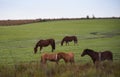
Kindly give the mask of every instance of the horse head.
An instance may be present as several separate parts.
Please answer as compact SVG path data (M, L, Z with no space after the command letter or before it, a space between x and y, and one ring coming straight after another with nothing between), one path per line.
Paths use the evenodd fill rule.
M60 52L57 54L57 58L60 59L61 59L63 54L64 53Z
M88 54L89 49L84 49L82 54L81 55L82 57L86 55L87 54Z
M36 54L37 50L36 46L34 49L34 53Z

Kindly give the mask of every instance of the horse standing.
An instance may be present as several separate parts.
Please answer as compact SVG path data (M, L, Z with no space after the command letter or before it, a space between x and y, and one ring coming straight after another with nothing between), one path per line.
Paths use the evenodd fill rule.
M40 47L40 51L43 49L41 48L51 45L52 49L52 53L55 49L55 40L53 39L48 39L46 40L41 40L37 42L34 48L34 53L38 52L37 51L37 48Z
M46 53L42 55L41 58L41 62L42 64L46 64L46 63L48 60L54 62L56 62L57 65L59 60L59 58L58 60L57 53L52 54Z
M66 63L70 62L71 64L74 63L74 54L71 52L67 53L61 52L52 54L46 53L41 56L41 62L42 64L46 64L46 63L48 60L54 62L56 62L57 65L59 61L61 59L63 59L65 62Z
M68 53L60 52L57 54L57 56L59 60L62 59L66 62L64 63L66 63L70 62L71 64L74 63L74 54L71 52Z
M69 46L69 42L74 41L74 44L77 44L78 41L76 36L65 36L61 42L61 46L63 46L63 43L66 42L66 46L68 44Z
M94 65L96 61L98 61L111 60L112 61L113 60L113 56L111 51L97 52L94 51L90 49L85 49L81 55L81 56L88 55L90 56L93 61Z

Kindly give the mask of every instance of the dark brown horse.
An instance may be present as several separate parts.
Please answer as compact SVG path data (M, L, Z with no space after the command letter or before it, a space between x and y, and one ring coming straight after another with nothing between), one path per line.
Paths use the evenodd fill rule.
M42 64L46 64L46 63L48 60L54 62L56 62L58 65L58 61L59 61L57 53L52 54L46 53L42 55L41 58L41 62Z
M61 46L63 46L63 43L66 42L66 46L68 44L69 46L69 42L74 41L74 44L77 44L78 41L76 36L65 36L61 42Z
M46 40L41 40L37 42L34 48L34 53L38 52L37 51L37 48L40 47L40 51L43 49L41 48L51 45L52 49L52 53L55 49L55 40L53 39L48 39Z
M74 63L74 54L71 52L67 53L63 52L59 52L57 55L57 56L59 60L62 59L66 62L64 63L66 63L70 62L71 64Z
M113 56L111 51L97 52L94 51L90 49L85 49L81 55L81 56L88 55L90 56L93 61L94 65L96 61L98 61L111 60L112 61L113 60Z

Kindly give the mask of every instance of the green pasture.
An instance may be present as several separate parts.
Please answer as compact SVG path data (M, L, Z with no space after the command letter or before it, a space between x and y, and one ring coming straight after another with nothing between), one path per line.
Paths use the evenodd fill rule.
M36 52L38 53L36 54L33 53L33 49L37 41L38 41L41 39L43 39L54 38L56 42L56 49L54 52L54 53L61 52L73 52L75 55L75 62L83 63L92 62L92 61L89 56L81 57L80 55L85 48L89 48L99 52L99 51L103 51L108 50L112 51L113 55L114 61L120 61L120 19L91 19L87 20L70 20L52 21L42 22L29 24L10 26L0 26L0 63L1 65L6 64L14 64L24 62L40 61L40 57L41 55L40 51ZM74 46L74 44L72 41L69 46L61 46L60 43L64 36L68 36L66 35L76 35L78 38L79 44ZM50 47L43 48L42 53L52 53L51 51L51 47L49 46Z

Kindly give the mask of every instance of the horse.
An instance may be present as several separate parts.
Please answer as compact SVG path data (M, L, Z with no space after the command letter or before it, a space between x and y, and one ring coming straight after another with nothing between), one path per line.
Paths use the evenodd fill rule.
M69 42L74 41L74 44L77 44L78 41L76 36L66 36L62 39L61 44L62 47L63 45L63 43L66 42L66 46L68 44L69 46Z
M71 52L67 53L63 52L59 52L57 55L58 60L63 59L65 62L66 63L70 62L71 64L74 63L74 54Z
M46 63L48 60L54 62L56 62L57 65L59 60L58 58L57 55L58 57L57 53L52 54L46 53L42 55L41 58L41 62L42 64L46 64Z
M53 39L48 39L44 40L39 40L36 44L34 48L34 53L38 52L37 51L37 48L40 47L40 51L41 51L43 47L47 47L47 46L51 45L52 49L52 53L55 49L55 40Z
M48 60L54 62L56 62L57 65L59 61L61 59L63 59L65 62L66 63L70 62L71 64L74 63L74 54L71 52L67 53L61 52L57 53L53 53L53 54L46 53L41 56L41 62L42 64L46 64L46 63Z
M81 55L82 57L86 55L89 55L93 61L94 65L97 61L101 61L108 60L113 61L113 55L111 51L106 51L100 52L96 52L90 49L84 49L83 53Z

